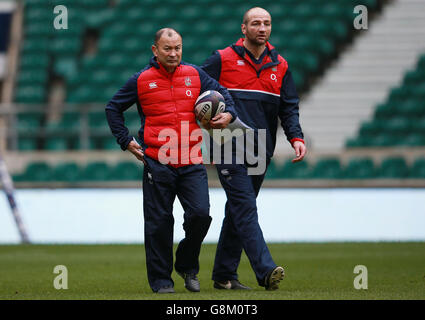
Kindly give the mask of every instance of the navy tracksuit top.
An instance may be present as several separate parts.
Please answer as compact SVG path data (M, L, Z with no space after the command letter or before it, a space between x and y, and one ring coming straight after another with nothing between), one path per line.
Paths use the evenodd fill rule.
M265 51L258 61L243 47L243 39L239 39L236 43L222 50L218 50L206 60L202 67L208 74L229 90L235 104L235 109L239 118L250 127L256 129L267 129L266 155L268 159L272 158L275 149L278 118L281 120L281 124L288 140L291 144L298 140L303 142L303 135L299 121L299 99L292 76L287 63L277 52L273 46L267 43ZM261 68L257 66L262 63Z

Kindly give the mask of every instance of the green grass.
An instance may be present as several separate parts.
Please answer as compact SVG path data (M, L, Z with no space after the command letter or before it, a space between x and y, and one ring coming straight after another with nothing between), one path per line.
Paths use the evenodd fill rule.
M182 279L173 273L176 293L165 295L153 294L147 282L144 247L140 245L8 245L0 246L0 299L159 299L188 300L221 299L254 300L319 299L425 299L425 243L319 243L269 244L275 262L285 267L286 276L277 291L267 291L257 285L254 274L245 255L243 255L239 269L239 280L254 289L250 291L226 291L213 289L210 279L216 245L206 243L201 250L201 269L199 275L201 286L201 293L191 293L185 290ZM356 276L353 272L355 265L365 265L368 269L368 290L354 290L353 281ZM52 272L56 265L65 265L68 270L68 290L56 290L53 286L54 279L57 275Z

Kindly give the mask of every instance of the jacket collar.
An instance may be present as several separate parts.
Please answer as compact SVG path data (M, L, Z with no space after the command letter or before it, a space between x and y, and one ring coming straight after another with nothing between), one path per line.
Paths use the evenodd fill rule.
M176 68L174 72L172 73L168 73L167 71L159 61L158 62L155 56L152 56L150 60L149 64L157 69L159 69L159 71L167 76L173 75L178 69L181 65L181 61L179 64Z
M236 43L231 46L234 51L240 56L243 58L245 57L245 47L243 46L244 38L240 38ZM280 63L278 59L278 54L275 48L268 42L267 41L266 46L269 51L270 56L273 63Z

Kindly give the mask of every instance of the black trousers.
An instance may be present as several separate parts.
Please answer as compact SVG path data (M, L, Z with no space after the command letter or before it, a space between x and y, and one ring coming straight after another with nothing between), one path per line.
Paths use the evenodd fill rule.
M184 210L184 219L183 228L185 232L185 238L180 241L176 250L175 271L180 272L197 274L199 270L199 256L202 242L208 231L211 221L209 214L209 199L207 174L204 165L192 165L176 168L162 164L155 160L145 157L147 164L144 169L143 180L143 200L146 256L147 271L149 284L154 292L165 286L175 286L171 276L173 268L173 229L174 225L173 208L174 201L177 196Z

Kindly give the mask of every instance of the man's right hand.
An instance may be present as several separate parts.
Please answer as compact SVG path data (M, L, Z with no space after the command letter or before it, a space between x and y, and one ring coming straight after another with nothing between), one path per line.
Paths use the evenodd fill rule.
M127 150L131 152L137 159L141 161L146 165L146 162L144 158L144 154L140 145L134 140L133 140L128 144L127 149Z

